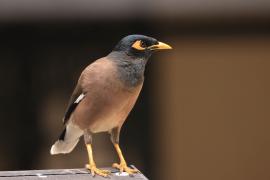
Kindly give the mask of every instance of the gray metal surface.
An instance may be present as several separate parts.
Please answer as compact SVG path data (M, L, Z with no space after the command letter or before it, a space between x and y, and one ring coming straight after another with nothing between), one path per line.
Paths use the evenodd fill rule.
M43 170L39 170L19 171L0 171L0 179L13 180L73 180L77 179L84 180L103 180L107 179L114 180L147 180L147 179L143 174L139 173L138 173L133 176L129 176L128 174L124 173L120 174L117 170L110 168L105 168L103 169L108 169L112 171L112 173L109 178L106 178L98 176L92 177L88 170L84 169L61 169Z

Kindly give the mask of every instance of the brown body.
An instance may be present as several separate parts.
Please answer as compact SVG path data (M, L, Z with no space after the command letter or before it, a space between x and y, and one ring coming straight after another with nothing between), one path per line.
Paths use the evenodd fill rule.
M119 76L115 62L111 61L106 58L103 58L96 61L92 64L87 67L82 73L79 79L78 84L83 92L85 93L85 96L75 109L73 113L72 118L73 123L79 126L79 128L83 130L88 129L93 133L109 131L116 127L121 127L135 103L141 90L143 82L135 87L126 87L123 82L120 81Z
M97 174L106 177L111 173L107 170L98 169L93 158L92 145L92 134L100 132L109 132L111 135L111 140L118 154L120 162L112 165L113 167L119 169L121 173L124 171L131 175L139 171L138 170L128 167L119 146L119 137L121 128L123 124L135 103L141 90L143 84L145 67L149 58L154 51L162 49L172 49L169 45L158 41L153 38L141 35L130 35L122 39L115 47L112 52L105 57L97 60L84 69L79 79L76 87L70 99L65 115L63 119L65 128L59 138L54 144L51 149L51 154L68 153L73 150L82 135L84 136L84 140L88 151L89 163L86 167L91 171L92 175Z

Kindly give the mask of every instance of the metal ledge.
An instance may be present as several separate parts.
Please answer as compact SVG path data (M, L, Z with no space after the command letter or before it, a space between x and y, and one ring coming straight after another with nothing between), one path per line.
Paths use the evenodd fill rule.
M39 170L17 171L0 171L0 179L17 180L42 180L40 179L47 180L76 180L80 179L81 180L102 180L106 179L115 180L149 180L140 172L133 175L135 176L130 176L126 173L121 173L121 174L116 170L112 168L101 168L111 170L112 174L107 178L102 177L98 176L92 176L87 169L59 169L43 170ZM134 166L131 167L135 168Z

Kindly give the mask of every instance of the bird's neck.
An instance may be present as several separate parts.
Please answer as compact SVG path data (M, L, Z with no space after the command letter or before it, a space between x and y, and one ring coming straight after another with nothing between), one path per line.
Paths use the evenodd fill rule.
M116 63L118 70L119 74L119 78L126 86L131 87L135 87L143 83L144 78L144 74L145 68L147 61L146 59L137 58L129 56L127 54L120 52L113 52L108 55L109 59L110 59Z

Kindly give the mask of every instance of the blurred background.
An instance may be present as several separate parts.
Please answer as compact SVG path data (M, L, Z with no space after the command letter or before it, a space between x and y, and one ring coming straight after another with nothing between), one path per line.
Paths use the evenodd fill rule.
M88 162L83 140L73 152L67 155L49 156L50 147L58 137L62 129L62 118L70 95L83 68L96 59L109 53L116 43L124 36L137 33L152 36L173 46L173 50L155 54L149 62L146 72L146 79L144 87L137 103L124 126L121 133L121 146L128 162L135 165L150 179L162 180L166 179L193 180L247 180L255 179L266 180L270 179L270 109L270 0L218 0L139 0L135 1L119 0L110 1L104 0L60 0L56 1L16 0L0 0L0 122L0 170L48 169L55 168L81 168ZM107 134L99 134L94 136L94 156L99 166L109 166L118 159Z

